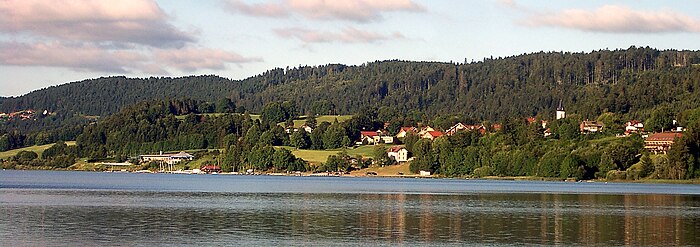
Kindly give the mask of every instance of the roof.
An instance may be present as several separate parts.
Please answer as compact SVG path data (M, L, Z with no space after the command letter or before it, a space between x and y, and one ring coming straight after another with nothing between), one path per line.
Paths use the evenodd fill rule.
M360 131L362 136L378 136L379 134L375 131Z
M170 155L170 157L179 158L187 158L192 157L194 156L190 154L183 151L179 152L180 153Z
M563 106L561 98L558 106L556 110L559 111L564 111L564 107Z
M146 155L138 155L141 157L161 157L180 158L187 158L194 157L194 156L190 154L183 151L180 152L176 154L164 154Z
M443 135L443 133L439 131L427 131L427 134L429 134L434 137L439 137Z
M400 146L394 146L390 148L389 148L388 152L398 152L403 149L405 149L404 147Z
M649 136L646 140L647 141L672 141L677 138L682 136L682 133L674 132L665 132L661 133L656 133Z
M536 118L534 117L530 117L526 118L526 121L529 123L527 124L531 124L535 122L536 120Z
M603 123L602 122L594 121L590 121L586 120L588 121L584 121L580 124L582 125L585 126L603 126Z
M417 128L413 127L401 127L401 130L404 131L408 132L409 131L413 131Z

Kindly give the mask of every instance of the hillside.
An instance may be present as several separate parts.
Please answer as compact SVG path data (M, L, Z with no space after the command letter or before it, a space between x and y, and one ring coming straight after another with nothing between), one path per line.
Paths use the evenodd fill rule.
M216 76L196 76L177 78L143 78L109 77L79 81L35 91L19 97L0 99L0 111L8 112L20 109L47 109L58 112L73 112L88 115L106 115L114 113L124 106L145 100L172 98L185 98L214 102L222 98L231 98L237 106L258 113L267 102L293 100L302 114L352 114L367 106L386 107L392 113L406 115L433 116L443 114L459 114L471 119L497 121L508 117L537 115L550 116L561 99L569 112L575 112L586 118L597 116L606 111L644 118L650 114L650 110L660 105L675 106L681 110L700 106L700 94L696 93L700 83L700 51L661 51L653 49L632 47L625 50L579 53L543 52L460 64L431 62L379 61L356 66L330 65L269 70L265 73L242 80L232 80Z

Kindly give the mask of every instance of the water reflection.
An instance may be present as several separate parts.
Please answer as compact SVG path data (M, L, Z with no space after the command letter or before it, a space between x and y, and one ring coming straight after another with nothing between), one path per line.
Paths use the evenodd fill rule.
M3 190L0 196L0 239L4 239L8 245L124 245L298 245L468 245L472 244L586 246L595 245L660 246L677 245L700 246L700 202L695 196L647 195L543 194L515 193L448 195L422 194L321 194L241 193L150 192L19 190Z

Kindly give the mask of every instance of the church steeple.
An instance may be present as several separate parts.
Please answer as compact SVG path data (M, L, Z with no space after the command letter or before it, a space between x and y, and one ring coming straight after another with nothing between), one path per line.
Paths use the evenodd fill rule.
M566 113L563 106L561 98L559 104L559 105L556 110L556 120L561 119L566 117Z

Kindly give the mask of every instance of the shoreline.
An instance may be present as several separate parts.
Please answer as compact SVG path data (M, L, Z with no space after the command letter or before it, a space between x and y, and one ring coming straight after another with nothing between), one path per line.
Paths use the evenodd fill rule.
M570 179L525 176L507 177L490 176L477 178L475 177L448 177L431 175L429 176L422 176L418 174L396 175L391 175L383 174L373 175L346 173L341 174L321 172L319 173L306 172L300 173L256 173L250 174L230 172L218 173L191 173L171 171L172 172L157 172L144 170L136 171L125 171L121 170L107 171L86 170L76 169L2 169L1 171L11 170L22 171L65 171L88 172L115 173L136 173L159 174L197 175L211 175L234 176L276 176L299 177L339 177L362 178L405 178L428 179L466 180L519 181L537 181L558 182L581 183L627 183L650 184L700 184L700 179L682 180L656 179L630 180L606 180L602 179L584 180L577 181Z

